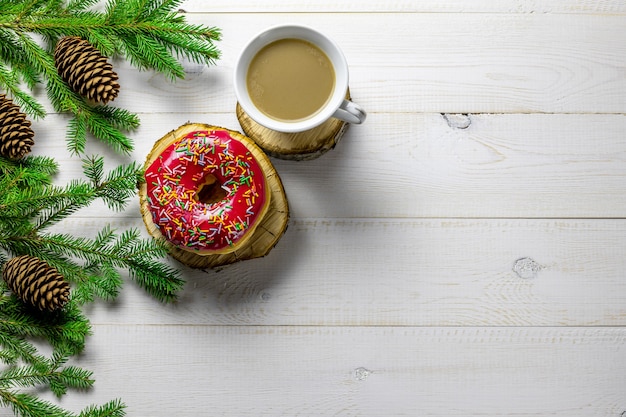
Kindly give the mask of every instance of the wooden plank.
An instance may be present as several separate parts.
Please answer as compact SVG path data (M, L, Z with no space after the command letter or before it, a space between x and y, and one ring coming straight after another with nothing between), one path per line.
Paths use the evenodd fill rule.
M587 112L626 113L626 78L622 75L626 61L626 16L590 15L383 14L376 17L379 27L394 27L393 31L377 31L372 35L371 15L346 15L268 14L261 19L255 14L238 15L192 15L194 22L217 22L224 30L224 41L219 44L224 54L217 67L200 73L199 80L190 84L162 85L163 90L155 96L174 100L182 93L186 104L207 111L218 111L231 110L234 97L228 81L240 50L253 35L269 26L288 22L311 25L334 37L343 48L351 68L351 89L353 98L371 112L549 112ZM151 103L144 111L153 111L155 100L141 97L154 91L137 92L130 97L139 97L134 105Z
M304 1L276 0L269 2L258 0L249 0L234 2L207 2L203 0L187 0L180 7L188 13L204 12L209 13L223 13L254 12L258 13L279 12L300 13L329 12L333 13L342 12L356 13L371 12L385 13L389 12L452 13L603 13L626 13L626 6L622 1L614 0L595 1L591 0L566 0L534 1L529 2L517 0L485 0L475 1L449 0L444 2L433 0L424 1L400 0L382 2L377 0L345 1Z
M420 220L293 219L285 235L267 257L243 262L213 271L181 270L187 282L178 304L167 307L152 299L132 284L127 284L113 315L108 304L98 304L89 311L94 323L255 325L378 326L622 326L626 325L626 282L623 278L626 265L623 249L626 245L626 220L464 220L460 219ZM59 230L94 236L107 223L121 230L142 226L139 219L120 219L102 216L98 219L73 218L59 225Z
M597 416L616 417L626 411L626 362L623 358L626 347L626 328L614 328L407 328L283 327L137 326L97 325L87 351L79 360L95 369L96 389L86 397L73 394L62 400L66 407L78 409L88 403L120 397L128 404L128 415L195 417L199 415L239 416L414 416L418 415L441 416Z
M483 114L479 115L395 114L371 114L364 126L351 126L336 148L317 160L300 162L273 160L284 184L294 218L402 217L463 217L545 218L558 217L626 217L626 115L591 115ZM234 113L142 115L143 126L133 135L137 147L131 158L143 162L156 139L187 121L208 123L238 130L238 124ZM65 149L65 117L50 116L44 120L34 122L36 146L34 152L58 155L63 167L59 183L81 177L81 164L77 158L70 158ZM129 160L113 156L105 147L92 143L86 153L109 154L108 163L114 165ZM84 215L100 215L96 212Z
M211 272L182 268L187 284L177 305L162 305L128 282L116 303L95 303L84 308L95 327L85 352L72 363L95 371L96 388L84 395L72 393L59 403L74 410L120 397L129 405L129 416L305 416L309 415L408 416L626 416L626 282L623 278L626 261L626 137L626 4L620 0L517 0L349 2L244 0L227 4L190 0L182 4L191 22L223 27L222 58L215 67L185 63L189 77L174 84L157 75L132 69L127 63L114 60L123 89L114 104L142 114L143 126L133 134L137 145L131 157L116 156L100 144L90 143L86 154L105 154L107 167L144 158L156 139L188 120L238 129L231 79L236 56L250 37L270 25L293 22L315 26L339 41L351 66L351 95L370 112L365 125L351 127L337 148L317 160L305 162L274 161L290 200L292 220L285 236L268 256ZM114 214L97 204L58 224L55 230L91 237L108 223L121 229L138 227L146 237L136 200L124 212ZM81 177L80 158L68 156L64 143L66 115L54 115L36 122L36 154L54 155L61 163L60 183Z
M223 31L223 40L217 44L224 54L215 67L187 64L188 78L172 84L162 76L130 68L128 63L114 61L120 80L120 95L113 104L137 112L184 112L234 112L236 100L232 86L232 72L239 52L254 35L272 25L289 23L310 25L330 35L340 44L351 67L351 95L371 114L382 112L527 113L626 113L626 30L626 15L482 14L449 13L320 14L296 13L267 13L260 19L256 13L209 14L189 14L189 22L220 26ZM376 28L393 28L393 30L372 30L372 20L377 22ZM39 96L45 101L45 90Z

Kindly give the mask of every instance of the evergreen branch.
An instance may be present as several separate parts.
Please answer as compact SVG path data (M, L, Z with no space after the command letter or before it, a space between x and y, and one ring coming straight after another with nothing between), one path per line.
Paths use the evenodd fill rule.
M94 47L98 49L103 56L112 56L116 54L119 49L117 43L117 39L112 30L108 30L105 28L87 28L74 34L75 36L79 36L90 42ZM73 28L58 36L68 35L73 32Z
M107 299L114 298L117 294L122 284L121 277L115 268L123 268L128 270L130 277L149 294L164 302L170 302L176 299L176 295L184 283L180 276L180 272L173 268L156 261L166 255L167 251L165 247L154 239L148 240L141 239L136 229L132 229L122 233L111 245L109 242L111 238L107 237L107 244L102 245L103 241L99 239L95 240L84 238L78 238L68 235L42 235L35 238L30 238L28 244L30 249L35 248L39 251L56 252L70 255L84 261L89 265L87 270L97 270L98 274L90 275L88 279L79 281L72 275L64 276L71 281L78 282L79 286L75 292L79 297L79 302L90 301L96 296ZM20 245L19 250L25 252L32 253L28 248ZM106 229L103 233L109 233Z
M50 186L40 189L14 187L17 178L13 178L12 183L3 184L3 179L0 179L0 189L8 190L0 201L0 219L32 217L40 215L34 232L55 223L73 213L79 209L87 206L97 199L102 199L111 209L120 210L125 207L129 199L135 195L136 185L141 176L142 171L136 163L117 167L108 174L104 180L90 183L74 180L64 187ZM103 159L84 159L84 165L85 173L89 179L95 180L89 176L95 175L97 171L102 169ZM4 240L0 235L0 246ZM0 157L0 171L2 162Z
M43 384L47 384L48 381L47 376L48 376L47 372L42 372L38 367L32 366L11 366L0 373L0 387L4 389L18 387L31 387Z
M75 116L68 122L67 137L68 150L73 154L78 155L83 155L87 139L88 132L108 145L119 153L128 154L133 150L133 141L124 134L122 130L130 131L136 129L139 125L139 119L137 115L122 109L111 107L100 106L90 107L81 107L81 103L73 103L67 106Z
M168 49L172 53L179 57L183 57L195 63L203 63L209 57L216 55L216 50L213 44L203 39L203 35L197 36L191 34L196 31L202 33L201 29L198 30L195 26L185 25L181 25L178 31L174 32L167 30L162 30L159 28L154 28L152 32L157 32L159 39Z
M42 400L33 395L24 393L19 393L7 390L0 390L0 404L11 408L15 414L24 417L74 417L69 411L64 410L60 407L48 401Z
M51 181L51 176L57 172L58 166L52 158L43 156L27 157L20 160L10 160L4 157L0 157L0 193L5 196L13 187L26 188L34 190L50 185Z
M101 252L99 247L96 247L91 239L80 237L75 237L69 234L43 234L34 238L28 237L29 245L38 245L40 249L45 251L62 253L72 257L78 258L90 263L99 263L107 260L106 255Z
M107 301L114 300L118 295L123 284L123 280L119 271L114 267L108 263L103 263L100 265L88 265L84 268L85 274L81 274L81 277L84 277L72 292L72 300L81 305L92 302L97 298ZM77 282L75 275L72 279Z
M83 171L87 179L93 184L98 188L102 182L104 175L104 158L102 157L91 156L83 159Z
M77 306L71 303L62 311L52 316L47 316L28 308L20 301L11 296L10 303L5 304L0 312L0 332L22 338L41 338L48 341L53 347L69 354L77 354L83 350L86 338L91 332L91 327L89 321L80 311Z
M150 20L160 18L165 18L183 3L183 0L147 0L147 2L143 8L144 11L141 16L143 20Z
M115 240L116 236L115 232L110 225L105 225L103 229L97 233L94 239L95 244L99 247L105 247L110 244Z
M83 11L96 4L100 1L98 0L70 0L67 6L67 11L71 13L75 13L78 12Z
M219 28L185 23L185 17L175 11L181 0L107 0L104 11L89 10L91 6L98 4L98 0L37 0L23 1L0 0L0 87L11 93L17 104L34 117L45 118L44 107L20 88L20 80L31 90L45 79L47 93L55 111L72 113L67 132L67 146L71 153L81 155L84 151L88 133L101 140L120 153L129 154L133 147L133 141L125 134L139 126L139 117L127 111L115 111L107 112L93 105L72 91L61 79L57 73L52 54L53 47L59 38L65 36L78 36L88 40L105 56L121 55L139 69L156 70L171 80L185 77L185 71L179 59L184 58L196 63L211 65L219 58L220 52L213 44L222 37ZM40 34L48 45L48 51L41 47L29 35Z
M175 301L178 292L184 283L178 270L158 261L167 254L167 250L163 244L153 239L141 239L139 233L135 228L124 232L119 236L107 237L105 242L99 238L95 239L79 238L63 234L40 234L36 236L14 237L2 245L12 252L34 256L46 261L53 266L69 281L77 285L73 293L77 303L81 304L92 301L96 297L108 300L116 297L123 283L120 275L116 268L121 268L127 270L131 279L152 296L164 302ZM75 264L64 258L66 254L83 261L82 267ZM102 234L113 233L105 229Z
M60 407L48 401L42 400L31 394L19 393L13 391L0 389L0 404L11 408L16 415L23 417L121 417L125 416L125 405L119 400L114 400L100 406L90 405L77 415Z
M81 154L84 150L87 130L96 137L109 145L118 152L128 154L133 148L132 140L123 133L115 126L122 126L126 128L132 128L138 126L138 117L128 112L120 112L102 111L102 106L93 106L89 104L81 97L69 89L57 73L52 56L22 32L16 31L17 38L20 43L26 58L30 65L47 80L47 89L48 95L56 111L73 113L75 118L70 123L68 131L68 148L74 153Z
M104 115L95 108L86 119L87 123L87 127L94 136L110 146L119 153L130 154L134 147L132 140L125 135L110 122L105 115Z
M105 173L103 159L98 157L83 158L83 168L86 179L72 181L64 186L53 185L52 178L59 168L52 158L34 157L15 162L0 158L0 266L6 262L9 256L27 254L46 262L72 284L70 302L61 310L50 314L36 311L8 292L7 285L0 280L0 360L8 366L0 372L0 406L10 407L18 416L122 417L126 406L118 400L88 407L78 414L67 411L32 394L15 391L21 388L46 386L59 397L71 389L87 389L93 385L91 371L65 365L69 357L82 351L92 327L79 308L98 297L109 301L117 296L123 283L121 270L147 292L162 301L173 301L183 282L179 272L160 260L168 252L162 241L143 238L137 229L117 232L106 225L94 238L78 237L65 233L46 233L46 229L96 200L102 200L112 210L122 210L136 191L136 185L142 178L140 165L124 165ZM176 10L183 0L106 0L104 11L92 10L99 0L0 0L0 89L7 93L22 110L34 117L45 117L44 107L28 93L43 84L55 112L70 113L66 137L68 149L74 154L83 155L89 135L97 138L119 153L129 154L134 144L126 134L139 126L139 117L125 109L94 105L71 90L58 74L52 52L59 38L65 36L79 36L89 41L106 56L119 55L140 69L154 70L173 80L185 76L180 57L198 63L213 64L220 56L214 44L220 37L220 29L188 24ZM51 358L43 357L33 343L33 339L45 340L53 349ZM44 42L33 40L32 35L38 35Z
M135 196L137 185L142 178L143 169L138 164L133 163L128 165L121 165L109 172L102 183L95 185L97 192L97 197L101 199L113 210L120 211L125 207L129 199Z
M61 367L67 361L68 356L56 352L50 360L40 356L37 363L33 365L12 365L0 372L0 405L12 408L14 413L19 416L82 417L121 417L125 415L125 405L119 400L114 400L100 406L92 405L85 408L78 416L48 401L42 400L31 394L19 393L12 390L16 388L37 388L41 386L48 386L52 393L59 397L66 394L69 389L78 390L85 390L91 388L94 382L91 371L75 366ZM0 331L0 336L4 335Z
M0 209L3 217L31 217L36 215L45 210L56 212L59 211L64 211L69 214L68 206L75 210L81 207L85 207L95 200L97 196L96 192L91 185L82 181L74 180L64 187L49 186L39 192L34 192L30 189L18 190L14 190L6 195L4 200L0 205Z
M50 185L33 189L11 186L6 194L0 197L0 232L3 224L7 224L5 233L0 234L0 247L10 253L31 255L46 261L77 286L75 294L79 303L91 301L96 297L111 299L117 295L122 284L122 279L116 268L128 269L130 277L149 293L162 301L173 301L183 282L177 270L156 261L166 255L167 249L155 239L143 240L135 228L118 235L107 226L93 239L63 234L41 233L45 228L63 219L77 210L87 206L97 199L104 201L111 209L122 210L130 198L135 196L137 183L142 179L142 169L135 163L120 166L104 174L104 159L97 157L83 159L84 174L89 181L73 181L64 187ZM23 171L13 170L12 180L15 184ZM36 220L34 225L24 218ZM80 260L79 265L69 258ZM0 158L0 174L2 171L2 162ZM0 190L3 185L0 175Z
M129 59L132 64L140 69L149 69L153 68L164 74L168 79L173 80L177 78L183 78L185 74L184 68L168 51L163 45L151 37L136 34L133 36L120 37L124 53Z
M70 366L59 369L57 363L47 360L45 366L36 366L32 365L20 366L11 366L0 373L0 388L7 389L20 387L24 388L33 387L40 385L48 385L58 398L67 393L68 389L75 389L84 390L93 386L92 372L75 366Z
M161 263L149 262L142 260L129 259L127 262L130 274L132 279L149 294L163 302L171 302L177 299L177 293L184 282L180 277L178 271Z
M43 118L46 114L44 107L33 98L22 90L19 86L20 78L19 80L18 75L22 75L21 80L25 81L28 84L35 83L37 82L36 75L30 73L28 70L13 66L13 73L5 66L0 62L0 86L10 93L16 104L20 106L26 113L36 118Z
M127 110L110 106L98 106L94 109L105 120L113 126L118 129L130 131L139 127L140 121L137 115Z
M68 389L83 390L91 388L95 382L92 378L93 373L85 369L74 366L69 366L45 376L47 377L44 383L49 385L54 394L59 397L67 393Z
M73 117L68 123L66 136L67 140L67 148L72 154L79 155L83 153L87 142L87 123L88 117L85 116L83 112L75 112Z
M16 10L22 6L11 0L0 0L0 7L3 11L3 15L12 17ZM1 18L3 16L1 15L0 15Z
M3 346L2 355L3 362L7 364L15 364L20 360L35 365L45 363L45 358L39 354L35 346L22 338L8 332L0 331L0 346Z
M125 410L125 405L119 400L113 400L101 406L90 406L88 407L80 413L79 417L122 417L126 415Z
M32 68L42 75L47 81L47 86L48 92L53 104L57 110L64 110L61 105L69 100L77 101L75 94L70 90L57 73L53 58L51 55L36 43L25 33L16 30L17 39L24 53L24 57Z
M132 54L131 61L166 74L177 71L159 62L161 53L149 43L158 43L181 56L187 56L186 48L192 49L196 52L190 55L197 63L213 64L221 55L213 42L221 40L221 32L218 28L186 23L184 17L172 11L182 2L178 1L152 1L110 0L104 13L99 12L61 13L51 15L43 14L34 16L30 19L19 22L19 29L24 32L38 33L52 40L61 36L78 36L94 40L95 45L106 55L117 53L124 53L124 42L128 52ZM16 25L14 21L8 20L0 27L14 29ZM175 66L179 65L170 55L166 62ZM137 45L141 45L149 49L143 50Z

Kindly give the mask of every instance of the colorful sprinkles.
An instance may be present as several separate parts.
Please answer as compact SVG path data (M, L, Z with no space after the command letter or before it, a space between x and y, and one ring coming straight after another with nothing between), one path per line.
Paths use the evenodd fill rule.
M261 212L266 205L265 182L262 170L255 158L243 144L230 136L228 131L220 130L192 132L171 144L146 170L147 198L153 220L168 241L181 248L194 251L221 251L236 244L259 218ZM226 193L226 197L216 203L208 204L199 201L196 196L205 179L208 175L213 175Z

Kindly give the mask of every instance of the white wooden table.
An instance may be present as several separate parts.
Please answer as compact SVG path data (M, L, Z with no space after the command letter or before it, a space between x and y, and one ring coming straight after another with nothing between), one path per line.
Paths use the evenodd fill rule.
M240 263L216 272L183 271L187 284L176 305L162 305L128 282L117 303L92 305L86 310L95 327L84 354L73 363L95 371L95 390L67 395L60 403L73 410L119 397L128 405L128 416L568 416L626 416L626 2L618 0L333 1L245 0L235 2L190 0L182 4L189 21L223 28L222 57L215 67L187 64L188 78L174 84L151 72L139 72L123 62L115 62L123 87L115 104L140 114L143 126L133 135L137 148L130 159L117 156L96 143L87 152L104 154L111 165L144 159L156 139L188 120L238 129L231 75L238 52L253 35L274 24L291 23L308 24L332 36L343 48L351 69L351 94L370 114L364 126L352 126L336 148L317 160L302 162L273 160L287 191L292 215L287 233L267 258ZM65 151L65 115L52 115L34 124L38 140L37 153L54 154L64 165L60 182L81 177L80 162ZM143 228L136 201L122 215L97 207L77 213L60 226L90 236L108 223L117 228Z

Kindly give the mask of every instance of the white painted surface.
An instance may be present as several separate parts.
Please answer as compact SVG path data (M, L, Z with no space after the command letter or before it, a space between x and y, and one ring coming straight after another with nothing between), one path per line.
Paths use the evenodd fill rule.
M222 58L215 68L188 64L188 79L172 84L159 75L137 71L118 61L122 90L115 104L141 113L142 126L133 136L137 145L131 159L142 161L155 140L188 120L238 129L231 73L238 51L252 35L278 22L306 23L328 33L342 45L351 67L351 95L371 113L365 125L352 127L335 150L312 162L274 161L286 187L292 210L290 229L268 257L209 272L184 270L188 282L177 305L162 306L129 283L117 303L91 305L87 311L94 323L94 334L78 364L95 371L96 388L85 394L71 394L61 403L73 409L119 397L129 405L128 416L547 416L622 416L626 409L626 5L621 1L449 1L343 2L275 1L209 2L190 0L182 5L190 21L223 28ZM64 166L60 182L80 176L80 162L65 153L65 116L53 115L35 123L38 153L56 154ZM88 236L106 225L143 228L136 201L120 216L97 206L79 213L59 226ZM88 152L106 154L110 165L128 161L92 143Z

